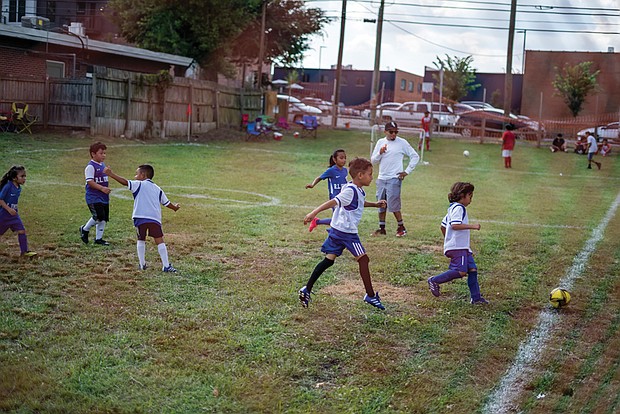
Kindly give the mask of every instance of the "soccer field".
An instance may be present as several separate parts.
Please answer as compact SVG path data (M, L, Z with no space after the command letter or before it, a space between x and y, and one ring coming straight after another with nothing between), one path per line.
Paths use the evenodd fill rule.
M13 164L24 164L28 175L18 205L35 259L20 258L17 237L9 231L0 238L0 412L237 413L542 413L557 412L612 413L620 411L620 180L619 156L597 157L603 169L588 170L586 156L554 152L518 141L511 171L503 168L500 146L436 137L424 160L403 182L403 218L409 234L397 239L395 218L388 213L386 237L369 237L378 225L376 209L366 208L359 233L370 259L371 276L387 310L382 312L365 304L357 264L347 251L318 280L308 309L301 308L296 294L320 259L325 226L310 233L302 224L305 215L328 198L325 181L310 190L304 187L327 168L330 154L337 148L345 148L349 161L357 156L369 157L369 132L320 130L318 138L294 139L289 133L282 141L246 142L237 135L213 139L143 142L108 138L106 164L123 177L132 179L138 164L149 163L155 167L154 180L181 209L163 209L163 227L171 263L180 271L176 274L162 273L155 244L148 238L146 258L150 269L138 271L131 193L112 180L111 217L104 234L111 246L83 245L77 229L90 217L84 199L84 169L89 160L90 137L0 134L0 171L3 175ZM447 269L448 259L443 256L440 223L448 207L447 194L454 181L470 181L477 187L468 211L471 223L481 223L481 230L471 232L481 289L490 306L470 306L466 279L443 285L441 298L430 295L426 279ZM548 292L570 281L571 305L558 311L550 311ZM368 200L374 201L374 182L366 190ZM416 147L417 135L404 136Z

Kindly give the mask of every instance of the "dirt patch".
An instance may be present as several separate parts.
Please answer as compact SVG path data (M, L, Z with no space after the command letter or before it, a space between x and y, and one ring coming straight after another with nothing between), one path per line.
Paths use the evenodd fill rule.
M410 303L417 303L423 299L421 295L415 294L412 288L406 288L394 286L390 284L382 282L373 282L373 286L380 294L382 298L389 298L389 302ZM321 293L347 299L353 301L358 301L361 293L364 289L361 279L343 279L339 283L322 288Z

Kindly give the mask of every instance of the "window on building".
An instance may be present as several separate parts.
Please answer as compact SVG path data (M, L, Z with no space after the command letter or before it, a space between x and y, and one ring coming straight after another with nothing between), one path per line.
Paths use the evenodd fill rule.
M46 71L47 75L51 78L64 78L65 76L65 66L64 62L55 61L47 60L46 63Z
M301 78L301 82L310 82L310 75L306 73L304 73Z
M9 0L8 4L8 8L9 22L20 22L22 17L26 15L26 0Z
M363 77L357 77L356 80L356 86L359 87L364 87L365 85L365 78Z
M409 81L409 85L408 90L409 92L413 92L414 90L414 83L413 81Z
M404 91L405 89L406 91L406 82L408 82L404 79L402 79L401 82L400 89Z
M418 86L418 93L422 93L423 85L423 83L419 83Z
M329 81L329 77L327 75L321 74L320 77L320 83L328 83Z

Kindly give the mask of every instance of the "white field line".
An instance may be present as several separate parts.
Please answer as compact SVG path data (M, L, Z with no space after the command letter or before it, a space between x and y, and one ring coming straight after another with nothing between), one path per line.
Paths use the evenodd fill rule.
M277 207L291 209L300 209L310 211L317 206L290 204L283 204L279 198L255 192L223 188L216 188L193 186L185 186L167 185L165 191L169 197L176 197L197 200L207 200L212 201L212 205L228 208L235 207ZM491 220L472 220L473 221L497 225L513 227L536 227L570 229L587 229L587 226L561 225L556 225L540 223L531 223ZM170 188L186 190L194 190L249 195L266 201L250 201L231 198L218 197L206 194L181 193L177 192L169 191ZM27 180L26 185L35 186L67 186L84 188L85 184L71 183L52 181L40 181L35 179ZM133 199L131 195L126 188L116 188L111 191L111 196L120 199L129 200ZM403 212L403 216L436 221L440 221L441 217L432 215L428 215L410 214ZM205 207L204 203L183 203L183 206Z
M490 394L489 399L483 409L483 413L498 414L513 412L518 409L515 400L521 392L526 382L534 371L533 364L538 360L546 345L546 339L550 337L550 332L561 318L561 314L550 309L544 309L541 313L536 327L529 336L520 345L514 362L504 375L495 390ZM604 232L610 221L614 216L620 204L620 192L599 224L592 232L591 237L586 241L582 250L575 256L572 266L560 281L559 286L568 290L572 288L575 280L581 276L590 257L595 250L596 246L603 238Z

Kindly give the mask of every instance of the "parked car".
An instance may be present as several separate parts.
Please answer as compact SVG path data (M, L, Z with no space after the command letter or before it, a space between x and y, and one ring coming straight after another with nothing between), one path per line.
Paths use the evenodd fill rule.
M307 105L315 107L321 110L324 114L328 114L331 113L332 103L321 99L320 98L310 97L305 97L301 99L301 102Z
M508 123L513 124L515 128L515 134L522 139L526 138L526 134L532 134L538 132L538 123L535 121L522 119L513 114L506 117L502 110L496 108L478 109L472 111L460 113L457 125L460 129L461 134L468 137L473 135L473 130L481 127L483 119L486 119L485 128L490 130L496 133L500 133Z
M381 110L395 109L402 105L402 103L394 102L386 102L380 104L376 106L376 110L378 114ZM361 112L361 116L365 118L370 118L371 113L370 109L366 109Z
M468 105L476 109L499 109L494 107L490 104L482 101L463 101L460 103Z
M581 130L576 134L579 136L584 136L588 131L594 135L599 138L616 139L620 138L620 128L619 130L620 122L613 122L606 125L588 128Z
M420 125L426 111L433 113L434 124L442 127L455 125L458 118L447 105L438 103L424 102L406 102L394 109L383 110L382 115L382 122L394 121L402 123L404 125Z
M307 105L299 100L299 99L292 96L278 94L277 97L278 100L284 100L289 102L289 118L291 118L293 122L301 121L303 119L303 115L313 115L317 116L322 114L321 110L313 106Z
M475 110L476 108L467 104L461 103L456 103L452 105L453 112L458 115L461 113Z

